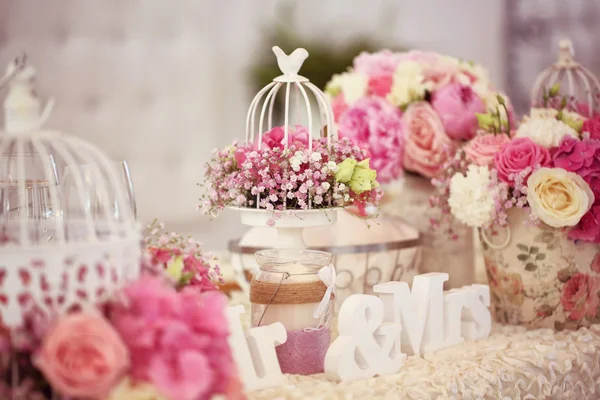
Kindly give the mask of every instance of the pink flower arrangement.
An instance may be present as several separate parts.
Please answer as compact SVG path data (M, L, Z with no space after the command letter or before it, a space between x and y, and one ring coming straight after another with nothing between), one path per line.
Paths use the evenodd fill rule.
M480 66L432 52L412 51L405 53L396 53L385 50L375 53L363 53L355 58L352 69L339 75L334 76L327 86L326 91L331 101L335 119L339 124L341 132L365 144L371 153L372 163L382 182L387 183L400 177L404 170L415 172L427 178L433 178L442 172L442 166L455 151L475 136L479 128L476 114L496 110L497 101L485 71ZM400 115L401 129L389 128L389 135L381 135L381 128L393 121L393 127L398 126L396 115ZM394 118L381 103L387 103L398 110ZM513 113L507 101L505 119L510 119ZM392 137L394 143L406 144L389 146L386 152L381 150L384 145L388 147ZM386 112L373 112L373 104L377 104L377 110L386 110ZM404 139L395 139L399 131ZM393 155L396 151L404 154Z
M354 160L354 165L361 163L369 163L369 152L362 146L357 144L347 137L328 144L326 137L316 138L312 141L312 148L308 146L305 128L297 126L289 129L287 147L285 141L285 129L281 126L264 133L262 141L264 146L251 145L241 146L236 143L222 150L215 150L212 158L205 166L205 182L206 192L202 198L199 207L204 213L215 216L226 207L248 207L262 209L273 212L271 223L283 212L287 211L315 209L369 204L376 206L381 196L381 191L375 178L376 174L368 174L369 180L365 183L363 173L357 169L356 174L350 173L347 180L340 180L339 168L342 163L348 159ZM387 126L398 129L393 118ZM354 185L356 179L360 179L365 185ZM393 137L389 143L394 143Z
M0 398L24 398L34 400L52 398L57 394L65 398L83 398L93 400L143 398L178 400L207 400L220 393L233 399L240 398L242 391L228 344L228 325L225 314L227 299L215 286L220 280L217 266L212 263L214 259L202 251L198 242L175 234L161 233L162 225L156 222L149 227L143 276L138 280L130 283L112 298L94 308L72 310L51 318L45 315L43 319L34 310L25 317L25 325L11 332L0 325L0 376L19 377L17 381L0 379ZM17 364L18 372L11 370Z
M501 109L495 112L476 115L483 133L478 134L464 146L464 156L452 159L444 165L443 174L432 182L438 189L438 194L431 199L432 206L439 208L442 215L448 215L472 227L503 226L507 223L507 210L514 207L527 208L530 212L530 218L524 223L544 223L550 227L564 229L572 240L600 243L600 140L589 138L589 132L584 132L584 126L591 130L594 124L588 124L589 119L570 110L568 101L555 101L559 90L552 90L548 103L558 104L559 108L531 109L531 116L526 116L519 127L513 131L509 127L510 121L503 121ZM504 109L504 115L509 115L504 99L498 97L498 102ZM581 308L565 306L570 311L579 313ZM436 219L433 225L441 225Z
M215 256L203 251L202 244L191 237L184 237L174 232L170 233L164 231L164 225L155 219L146 229L144 238L145 250L145 269L160 275L166 274L180 288L191 286L201 292L216 290L218 285L223 283L221 276L220 269Z

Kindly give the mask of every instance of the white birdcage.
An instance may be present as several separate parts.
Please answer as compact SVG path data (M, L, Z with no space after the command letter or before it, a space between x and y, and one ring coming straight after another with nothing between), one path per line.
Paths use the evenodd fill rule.
M590 71L574 60L574 52L571 40L565 39L559 42L559 54L558 61L540 73L537 78L531 93L531 105L534 107L544 107L548 101L548 91L553 87L558 87L561 95L564 95L569 102L578 106L576 110L586 117L592 117L594 113L600 109L600 84L596 78Z
M297 74L309 53L301 47L295 50L287 56L278 46L273 48L282 75L274 78L272 82L259 91L252 101L247 114L246 124L245 145L255 145L258 150L262 149L263 135L274 127L274 110L278 94L284 88L283 121L284 135L282 141L283 147L288 148L293 129L296 124L304 126L308 129L308 149L312 150L316 139L326 138L326 142L329 149L338 138L332 109L323 92L306 78ZM306 248L301 232L304 228L330 225L336 221L338 208L334 204L316 209L309 199L308 210L294 210L292 215L283 214L275 223L279 238L276 247L283 248ZM265 227L268 220L272 218L272 211L259 208L260 193L256 195L255 207L237 208L241 215L242 224L254 227Z
M0 86L9 82L9 91L5 103L5 132L0 132L0 322L11 328L19 326L27 313L35 311L50 315L59 314L72 308L102 301L125 282L139 274L141 254L141 238L128 195L126 186L115 165L103 152L84 140L55 131L42 129L43 124L49 115L52 103L48 102L43 113L33 85L36 70L24 64L24 60L18 58L10 67Z

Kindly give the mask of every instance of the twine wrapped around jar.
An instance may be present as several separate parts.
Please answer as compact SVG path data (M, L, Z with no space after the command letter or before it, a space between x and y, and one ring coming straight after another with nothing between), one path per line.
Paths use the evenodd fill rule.
M297 304L316 303L320 302L326 293L327 287L320 281L292 283L278 283L266 282L253 279L251 283L250 296L250 302L257 304Z

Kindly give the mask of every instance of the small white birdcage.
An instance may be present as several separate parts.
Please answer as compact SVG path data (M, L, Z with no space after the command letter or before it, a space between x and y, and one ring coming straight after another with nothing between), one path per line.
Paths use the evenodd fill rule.
M10 328L18 327L29 312L41 312L47 315L59 314L75 307L102 301L127 280L139 275L141 253L140 234L128 196L127 188L114 163L101 151L86 141L56 131L41 129L49 114L52 102L48 102L43 112L34 89L35 69L25 65L24 59L17 59L10 67L0 87L9 82L9 91L4 104L5 114L5 131L0 133L0 322Z
M307 148L312 151L316 140L325 139L329 149L338 138L332 109L323 92L306 78L298 74L303 62L308 56L308 52L302 48L295 49L290 55L286 55L278 46L273 48L282 75L274 78L272 82L259 91L252 101L247 114L245 141L245 146L254 146L260 151L263 146L263 135L274 127L274 110L278 94L282 88L284 93L282 129L283 127L283 137L281 141L283 148L287 149L294 139L294 131L298 125L305 126L308 131ZM308 210L294 210L293 215L284 213L274 223L279 237L276 248L306 248L301 232L304 228L330 225L337 220L338 207L334 204L316 209L309 199ZM265 227L273 215L272 211L259 208L261 194L257 193L254 207L236 208L241 214L241 220L244 225L255 227Z
M273 112L277 97L281 88L285 86L284 121L283 120L284 138L283 144L286 149L289 144L290 127L294 124L306 124L308 129L308 146L311 151L313 147L313 137L327 137L328 146L338 138L332 110L323 92L306 78L297 74L309 53L303 48L295 49L290 55L286 55L279 47L275 46L273 50L277 58L278 65L283 74L259 91L252 101L247 115L245 144L253 144L257 138L258 149L261 150L263 133L273 128ZM313 111L318 111L315 122ZM317 109L313 110L316 104Z
M559 54L558 61L540 73L537 78L531 93L531 103L532 107L546 107L549 100L548 96L549 90L554 87L560 89L560 94L566 96L566 100L576 109L572 110L580 113L586 117L592 117L596 111L600 109L600 84L594 75L587 69L573 59L574 52L571 40L565 39L559 42Z

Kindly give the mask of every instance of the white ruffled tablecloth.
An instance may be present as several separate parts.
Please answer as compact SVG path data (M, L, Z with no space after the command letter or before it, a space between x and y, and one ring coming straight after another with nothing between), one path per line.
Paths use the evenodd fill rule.
M471 342L439 351L423 358L410 356L397 375L378 377L367 380L344 383L329 382L323 374L308 376L286 375L287 384L281 387L266 389L248 394L248 400L271 399L338 399L342 400L369 399L395 400L400 399L499 399L508 400L531 399L600 399L600 324L589 329L583 328L577 331L557 332L550 330L527 331L519 327L509 326L496 326L491 336L486 340Z

